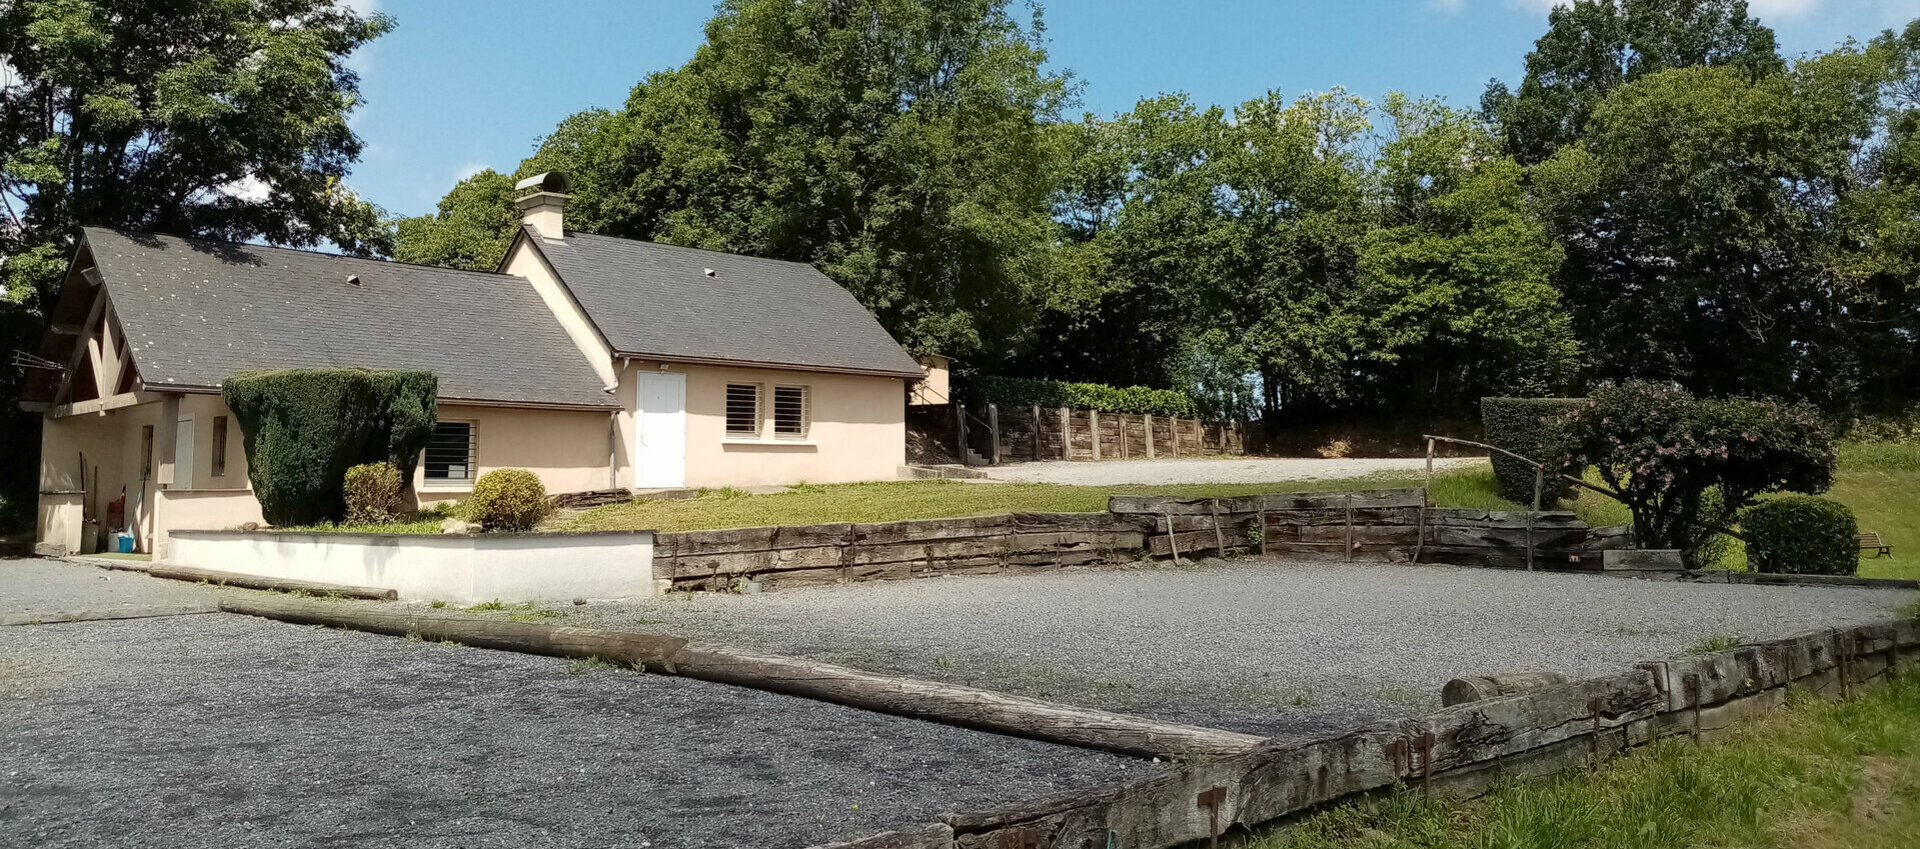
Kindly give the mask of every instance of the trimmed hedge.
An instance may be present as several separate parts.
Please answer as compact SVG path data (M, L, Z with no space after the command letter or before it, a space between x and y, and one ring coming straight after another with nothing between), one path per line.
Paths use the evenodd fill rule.
M347 521L352 523L381 524L393 521L401 509L404 480L398 469L389 462L360 464L349 468L343 477L343 499L345 503Z
M1852 511L1840 502L1812 496L1788 495L1767 500L1745 510L1741 515L1741 526L1747 537L1747 554L1750 567L1758 572L1794 574L1853 575L1857 573L1859 558L1857 521Z
M430 373L330 368L257 371L233 375L223 386L223 399L242 430L251 483L266 520L275 526L300 526L339 521L346 514L343 493L345 473L349 467L370 462L390 462L407 479L434 426L437 379Z
M983 376L972 379L972 391L979 402L996 404L1003 408L1019 408L1037 405L1047 408L1063 407L1126 414L1143 414L1181 418L1198 418L1198 410L1192 398L1183 392L1138 386L1122 388L1100 384Z
M1482 422L1487 442L1548 465L1548 475L1542 497L1542 509L1548 509L1569 493L1571 485L1558 483L1552 476L1556 473L1555 464L1563 460L1567 447L1564 427L1565 415L1585 403L1585 399L1553 398L1508 398L1489 397L1481 399ZM1491 457L1498 492L1502 497L1528 505L1533 498L1535 470L1523 463L1496 453ZM1579 476L1585 469L1563 469L1566 474Z
M485 473L476 482L464 509L470 517L488 531L530 531L548 512L549 504L544 486L534 474L524 469L502 468Z

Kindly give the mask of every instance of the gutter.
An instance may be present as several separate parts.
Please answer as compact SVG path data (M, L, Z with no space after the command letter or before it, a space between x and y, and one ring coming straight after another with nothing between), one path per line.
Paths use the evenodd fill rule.
M693 357L641 352L616 351L616 356L623 360L644 360L660 362L771 369L821 373L846 374L915 380L925 378L925 373L917 369L911 372L882 369L865 369L816 365Z

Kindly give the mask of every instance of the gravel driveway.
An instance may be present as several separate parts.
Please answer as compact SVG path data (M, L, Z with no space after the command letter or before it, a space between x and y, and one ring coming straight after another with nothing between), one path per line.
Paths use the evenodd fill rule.
M564 661L215 614L0 628L0 847L605 847L805 846L929 820L943 810L983 808L1155 768L1147 763L741 689L602 667L571 672Z
M565 621L667 632L1168 719L1282 737L1337 729L1434 708L1441 685L1455 676L1545 668L1584 677L1626 669L1635 661L1675 656L1714 636L1773 637L1805 629L1882 619L1913 597L1909 592L1844 588L1796 588L1656 582L1594 576L1437 567L1289 563L1247 560L1197 569L1077 570L1022 576L939 578L794 590L752 596L682 595L630 606L573 608Z
M65 621L72 618L134 617L214 610L218 589L202 585L152 578L141 572L107 569L55 560L32 558L0 558L0 625Z
M1258 483L1353 478L1387 472L1424 472L1425 458L1362 458L1340 459L1299 458L1234 458L1226 459L1134 460L1090 462L1047 461L1019 463L986 469L991 479L1010 482L1105 486L1132 484L1153 485L1199 483ZM1487 463L1486 458L1440 458L1435 461L1436 469L1461 467Z

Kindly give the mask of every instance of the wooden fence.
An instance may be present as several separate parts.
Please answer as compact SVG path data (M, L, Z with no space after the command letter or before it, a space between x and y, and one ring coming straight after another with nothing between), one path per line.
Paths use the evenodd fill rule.
M1664 736L1714 737L1739 720L1767 713L1785 704L1788 685L1834 699L1920 660L1920 620L1907 619L1841 629L1825 629L1700 656L1642 663L1632 672L1463 705L1302 742L1272 741L1244 754L1182 762L1143 777L1039 798L998 809L944 814L937 822L835 846L839 849L970 849L1015 846L1031 849L1084 849L1089 846L1146 849L1193 845L1399 785L1444 797L1476 797L1497 784L1582 769Z
M1423 489L1361 492L1290 493L1214 499L1155 496L1115 496L1104 513L1034 513L867 524L836 524L662 533L655 536L655 577L670 580L677 590L729 590L748 582L760 589L958 574L988 574L1131 562L1150 557L1263 554L1299 559L1381 562L1425 562L1524 568L1527 564L1526 513L1427 508ZM1540 567L1598 569L1601 549L1625 545L1612 529L1591 530L1569 513L1535 513L1533 537Z
M988 420L998 422L1001 460L1131 460L1246 454L1243 425L1230 422L1224 423L1146 415L1035 407L1023 408L996 408L988 412Z

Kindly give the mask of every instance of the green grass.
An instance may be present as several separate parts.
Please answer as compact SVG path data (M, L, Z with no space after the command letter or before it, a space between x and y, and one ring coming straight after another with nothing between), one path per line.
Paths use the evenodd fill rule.
M1456 803L1423 800L1417 792L1403 791L1375 804L1340 806L1254 841L1253 849L1519 849L1524 846L1563 849L1653 849L1667 847L1886 849L1912 846L1920 827L1920 676L1910 675L1836 705L1797 695L1785 711L1738 727L1724 739L1706 744L1670 738L1593 770L1539 783L1506 785L1481 800Z
M560 530L647 530L672 531L845 522L874 522L1003 514L1013 512L1098 512L1106 509L1108 498L1114 495L1238 496L1264 493L1420 486L1423 476L1417 473L1350 479L1241 484L1078 486L1046 484L982 484L937 480L802 486L788 492L760 495L742 495L722 492L685 500L645 500L589 510L562 524ZM1488 509L1512 507L1493 493L1491 471L1477 471L1436 474L1433 492L1440 504Z

